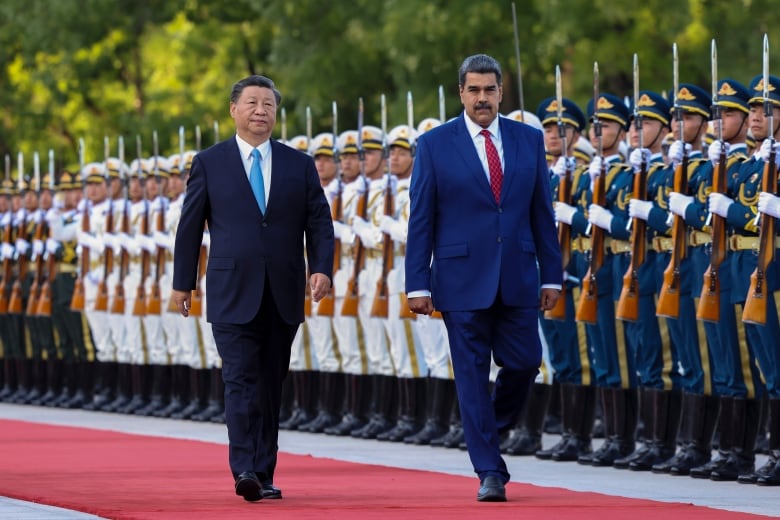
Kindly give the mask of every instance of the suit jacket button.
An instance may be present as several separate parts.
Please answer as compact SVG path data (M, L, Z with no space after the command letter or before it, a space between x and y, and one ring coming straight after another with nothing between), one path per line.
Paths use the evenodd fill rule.
M267 227L267 222L262 222L262 227Z
M499 207L498 210L499 215L501 213L503 213L503 208Z
M500 243L502 242L502 238L500 236L497 238L497 242Z

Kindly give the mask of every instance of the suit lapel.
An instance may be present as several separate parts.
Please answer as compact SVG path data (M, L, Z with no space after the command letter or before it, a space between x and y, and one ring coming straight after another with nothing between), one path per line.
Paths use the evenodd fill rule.
M490 186L489 182L485 174L472 138L469 134L463 118L468 117L462 113L453 128L454 149L458 151L464 162L466 169L470 172L481 192L492 201L495 202Z

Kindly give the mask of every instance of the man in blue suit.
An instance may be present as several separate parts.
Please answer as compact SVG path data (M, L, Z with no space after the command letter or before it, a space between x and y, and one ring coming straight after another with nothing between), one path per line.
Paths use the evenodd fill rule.
M207 273L207 314L222 362L222 372L225 385L225 415L229 438L229 462L235 481L235 492L249 502L267 498L281 498L281 491L272 485L278 450L277 441L282 382L289 367L291 343L304 315L303 304L306 279L303 249L305 240L312 301L319 301L330 289L333 252L333 230L329 207L311 157L270 139L281 97L270 78L254 75L235 83L230 98L230 113L236 124L236 135L198 154L193 162L175 243L173 297L182 315L188 316L191 292L196 287L198 255L205 223L211 236Z
M420 137L410 191L411 203L406 262L406 288L411 310L421 314L432 314L434 307L442 312L448 333L466 443L474 469L480 479L478 501L506 501L504 485L510 477L499 450L500 436L512 428L523 408L529 388L541 363L541 347L538 331L538 311L553 308L562 284L561 260L550 197L549 178L542 133L526 125L497 116L502 93L500 64L487 55L474 55L464 61L459 71L459 88L464 114ZM492 355L500 370L491 396L488 380Z

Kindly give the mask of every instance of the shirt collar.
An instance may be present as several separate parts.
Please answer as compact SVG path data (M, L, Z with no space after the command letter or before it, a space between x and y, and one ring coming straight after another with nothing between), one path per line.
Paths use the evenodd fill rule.
M248 143L236 134L236 141L240 151L242 159L246 162L248 161L254 147ZM256 147L259 151L263 159L266 159L269 155L271 149L270 138Z
M464 111L463 116L469 134L473 139L477 137L483 129L481 126L472 121L468 115ZM497 116L486 129L490 132L493 138L499 138L499 116Z

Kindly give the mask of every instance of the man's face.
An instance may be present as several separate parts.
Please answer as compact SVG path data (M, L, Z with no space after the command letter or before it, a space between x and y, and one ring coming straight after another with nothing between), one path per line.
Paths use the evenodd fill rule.
M51 191L47 189L41 191L39 199L39 204L41 209L47 210L51 208L53 204L53 195Z
M36 192L32 190L28 190L24 196L24 205L26 210L31 211L37 209L38 205L38 197Z
M348 183L354 180L360 173L360 167L358 155L354 153L345 153L340 156L342 172L343 173L344 181Z
M759 142L767 138L768 122L764 114L764 108L762 104L757 103L752 105L751 104L749 118L749 128L754 138ZM773 113L774 123L776 127L780 121L780 108L773 106Z
M96 183L90 182L87 186L87 195L88 199L94 203L98 203L103 201L106 197L107 191L107 187L104 182Z
M326 185L335 178L337 171L336 163L332 156L321 154L315 156L314 160L317 171L322 185Z
M154 176L151 176L146 179L145 185L147 198L150 200L154 200L160 193L160 184Z
M134 202L140 201L143 197L143 188L140 181L137 177L132 177L129 182L128 191L129 198Z
M562 142L560 137L557 123L552 122L544 125L544 132L543 132L546 151L556 157L563 155ZM566 137L568 150L570 156L579 136L579 132L577 132L573 126L564 123L564 129Z
M643 146L647 148L648 147L656 144L660 145L661 130L664 128L661 122L655 119L643 118L642 123L642 134ZM635 148L639 146L639 134L636 128L636 125L632 123L629 128L630 145Z
M236 125L237 134L250 144L257 146L269 138L275 125L277 104L272 89L255 86L247 86L241 93L237 102L230 104L230 113Z
M721 111L721 118L720 122L714 120L713 128L717 136L718 133L718 124L722 125L722 131L724 140L729 141L743 142L746 136L748 125L743 124L746 118L746 114L740 110L734 109L726 109Z
M460 86L460 98L467 116L473 121L484 128L488 127L497 116L499 105L502 99L502 88L498 83L495 73L489 73L485 74L468 72L465 77L464 84Z
M408 177L410 175L413 162L411 151L400 146L392 146L390 149L390 170L392 174L396 175L399 179Z
M706 125L704 119L701 115L685 112L683 114L683 141L687 143L692 143L697 137ZM679 123L673 112L671 129L675 140L680 140Z
M122 182L120 178L116 177L111 177L110 184L111 199L116 199L121 197Z
M602 142L605 149L605 153L609 151L611 153L613 148L616 149L619 145L619 141L624 137L623 132L623 128L617 121L605 120L601 119L602 135ZM595 134L594 124L590 126L589 132L589 136L591 144L595 149L598 149L598 139ZM608 146L610 150L606 150Z
M180 195L184 190L184 183L182 180L180 175L172 175L168 180L168 194L169 198L174 199Z
M381 177L385 170L382 150L377 150L372 149L368 150L365 150L365 168L366 174L369 179L376 179Z

